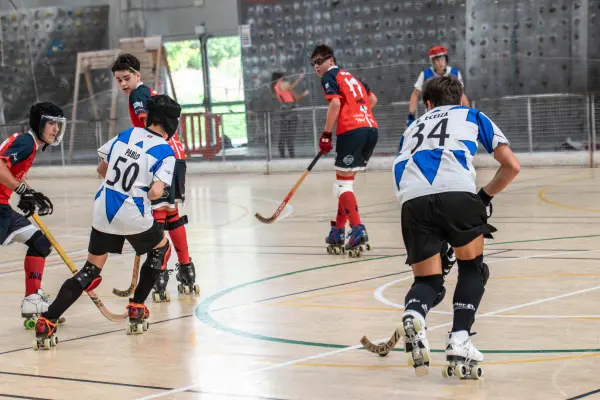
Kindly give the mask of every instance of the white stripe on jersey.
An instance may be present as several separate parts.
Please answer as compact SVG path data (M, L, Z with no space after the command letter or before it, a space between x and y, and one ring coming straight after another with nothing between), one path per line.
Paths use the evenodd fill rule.
M173 179L175 160L173 150L163 138L142 128L131 128L121 133L98 149L99 156L109 164L105 180L95 197L94 206L93 227L102 232L120 235L130 235L143 232L151 228L153 224L150 201L147 194L152 183L159 180L170 186Z
M489 154L500 144L510 144L503 133L490 119L478 110L462 106L442 106L429 111L414 122L404 133L400 142L400 153L394 162L393 173L397 197L400 204L417 197L432 194L455 191L476 193L475 179L476 173L471 161L478 148L478 141Z

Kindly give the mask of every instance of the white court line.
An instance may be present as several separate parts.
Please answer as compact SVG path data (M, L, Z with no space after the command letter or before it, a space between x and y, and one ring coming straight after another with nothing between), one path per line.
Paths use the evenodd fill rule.
M292 365L305 362L316 359L323 358L342 353L363 348L362 344L360 345L352 346L289 361L253 370L249 370L241 373L241 376L250 375L267 371L286 367ZM534 305L596 290L600 289L600 285L589 288L560 295L546 298L490 312L475 316L478 319ZM147 400L166 396L187 391L199 387L202 383L196 383L190 385L144 397L137 398L136 400ZM430 331L453 325L452 322L426 328ZM539 256L518 257L510 260L514 261L539 257ZM377 340L372 343L379 344L388 341L389 337ZM563 253L557 253L551 255L565 254ZM499 260L496 262L502 262L506 260ZM600 250L590 250L593 251L600 251Z
M391 286L395 285L397 283L412 279L414 278L411 276L389 282L376 289L374 292L374 297L383 304L400 309L404 309L404 306L393 302L383 296L383 292ZM544 257L577 253L577 254L582 253L596 252L600 250L585 250L583 251L572 251L539 255L528 256L516 258L512 258L497 260L491 260L486 262L487 264L529 259ZM553 318L557 316L511 316L499 315L495 317L516 318ZM430 313L433 313L447 315L453 315L453 312L431 310ZM587 318L594 317L596 316L585 316Z

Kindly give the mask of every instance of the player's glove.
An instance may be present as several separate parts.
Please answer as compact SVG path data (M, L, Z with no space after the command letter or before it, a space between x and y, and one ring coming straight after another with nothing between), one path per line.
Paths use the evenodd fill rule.
M38 209L38 214L41 216L52 214L53 210L53 205L49 198L43 194L27 187L25 184L22 183L15 189L15 193L20 194L20 200L17 206L24 214L25 218L29 218L36 210L36 206Z
M493 211L493 207L491 201L493 198L493 196L489 196L484 190L482 187L479 192L477 194L486 208L486 212L487 218L491 218Z
M330 132L323 132L320 139L320 143L319 144L321 153L324 155L328 154L333 148L332 145L332 133Z
M407 126L410 126L415 120L415 114L413 113L409 113L407 119Z

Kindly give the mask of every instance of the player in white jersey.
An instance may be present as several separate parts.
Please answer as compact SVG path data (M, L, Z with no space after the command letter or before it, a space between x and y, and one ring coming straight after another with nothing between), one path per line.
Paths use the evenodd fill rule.
M101 282L101 273L109 253L121 254L126 239L138 255L148 254L141 268L138 285L127 307L129 312L129 327L148 326L144 323L150 314L144 303L151 291L158 276L165 268L171 253L171 247L162 230L152 217L151 201L160 197L172 181L175 159L173 151L163 136L171 137L176 132L182 108L165 94L148 99L147 128L132 128L122 132L97 151L102 159L98 169L107 171L104 182L95 196L92 229L89 242L87 262L77 274L64 282L55 300L37 322L35 330L38 342L55 335L56 321L83 293L95 289Z
M443 300L445 292L440 250L445 241L455 249L458 267L458 278L453 300L454 315L453 326L447 337L446 346L446 357L449 364L444 370L444 376L456 375L480 378L484 372L477 365L484 357L470 342L471 330L490 272L483 260L484 236L497 230L486 222L491 215L491 199L506 188L519 172L519 163L509 146L508 140L497 126L480 111L459 104L463 93L461 82L451 76L431 78L424 88L423 99L428 111L406 130L400 141L400 153L394 163L393 171L398 200L401 206L401 222L403 238L407 253L406 263L412 266L415 281L405 298L405 310L399 332L403 336L405 351L410 365L415 367L417 376L427 375L431 357L425 332L425 319L429 311ZM478 141L500 164L500 168L491 181L477 193L472 159L478 148Z

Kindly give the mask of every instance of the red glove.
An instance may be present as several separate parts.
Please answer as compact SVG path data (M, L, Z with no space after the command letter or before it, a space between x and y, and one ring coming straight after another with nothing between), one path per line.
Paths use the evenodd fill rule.
M332 145L332 133L330 132L323 132L319 144L321 153L324 155L328 154L333 148Z

